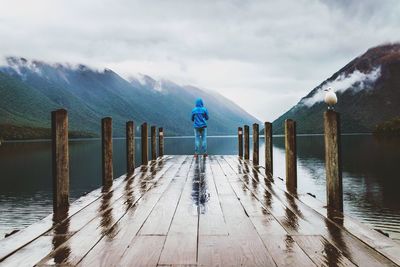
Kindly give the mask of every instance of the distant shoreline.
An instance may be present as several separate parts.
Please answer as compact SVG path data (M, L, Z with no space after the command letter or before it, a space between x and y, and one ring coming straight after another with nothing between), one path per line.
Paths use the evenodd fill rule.
M13 143L44 142L51 142L51 139L24 139L22 140L2 140L2 143ZM102 139L98 137L93 137L95 138L70 138L69 141L99 141ZM237 135L210 135L212 136L208 136L208 138L237 138ZM168 139L192 138L194 138L194 136L181 135L183 136L166 136L163 138ZM343 133L340 135L345 136L370 135L373 135L373 133ZM319 136L324 136L323 132L318 134L297 134L298 137ZM125 139L125 137L113 137L113 140L121 140ZM284 134L274 134L273 137L284 137ZM265 137L262 135L259 136L262 140ZM140 139L140 137L135 137L135 139ZM252 137L252 135L249 136Z

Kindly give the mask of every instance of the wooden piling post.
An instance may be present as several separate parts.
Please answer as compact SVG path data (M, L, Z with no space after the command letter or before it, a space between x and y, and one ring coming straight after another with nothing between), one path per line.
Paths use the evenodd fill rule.
M247 160L249 159L249 144L250 140L249 135L249 127L248 125L244 125L244 159Z
M132 174L134 173L135 165L135 129L134 122L129 120L126 124L126 149L127 157L126 155L127 163L127 174Z
M253 125L253 163L254 165L258 165L259 163L259 124L255 123Z
M296 137L296 122L288 118L285 122L285 138L286 160L286 186L289 191L295 192L297 187L297 172Z
M68 115L66 109L59 109L51 113L52 123L52 159L53 193L53 210L55 214L58 210L62 210L69 206L69 160L68 137Z
M158 148L158 153L159 157L163 157L164 155L164 132L162 127L161 127L157 130L159 131Z
M102 119L102 178L103 186L111 186L113 181L113 154L112 131L112 119L111 117L107 117Z
M268 122L265 122L264 125L265 148L265 169L266 173L273 174L273 149L272 130L272 123Z
M141 125L141 164L143 165L147 165L148 163L148 127L146 122Z
M156 126L151 126L151 160L156 160L157 158L157 150L156 133Z
M238 127L238 155L241 159L243 156L243 131L242 127Z
M334 209L343 212L343 195L342 176L341 155L340 118L340 114L332 110L329 110L324 113L324 129L325 151L326 178L327 194L327 206Z

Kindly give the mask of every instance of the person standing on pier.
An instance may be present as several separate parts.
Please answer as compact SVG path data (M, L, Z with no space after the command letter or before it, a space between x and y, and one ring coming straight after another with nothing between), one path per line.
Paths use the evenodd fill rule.
M196 157L200 154L203 154L206 158L207 154L207 121L209 118L208 111L204 106L202 98L198 98L195 103L195 107L192 111L192 118L194 130L195 138L195 152L194 156Z

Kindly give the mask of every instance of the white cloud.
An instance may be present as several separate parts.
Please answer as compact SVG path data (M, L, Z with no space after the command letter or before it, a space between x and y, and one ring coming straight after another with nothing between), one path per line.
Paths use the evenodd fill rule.
M372 46L387 42L399 41L400 31L400 2L396 0L370 1L296 0L268 1L262 0L222 0L218 1L172 0L168 1L156 0L143 1L135 0L60 0L56 1L50 0L0 0L0 58L11 55L56 62L82 63L99 68L110 68L126 77L142 72L158 79L165 79L215 90L233 100L262 120L272 120L295 104L313 88L351 60Z
M347 75L343 73L334 80L323 84L311 97L303 98L299 103L307 106L312 106L317 103L322 102L324 99L325 94L324 90L331 87L334 92L342 93L349 90L356 93L362 90L368 89L381 75L381 68L380 66L376 68L367 73L364 73L357 70Z

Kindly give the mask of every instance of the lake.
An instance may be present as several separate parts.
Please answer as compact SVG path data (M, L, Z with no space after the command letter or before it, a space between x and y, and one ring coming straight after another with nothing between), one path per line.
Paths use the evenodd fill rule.
M382 230L390 235L394 239L400 241L400 139L378 139L369 135L343 135L342 140L344 206L345 212L359 219L373 228ZM20 229L41 219L52 212L51 145L50 141L31 141L27 142L13 142L3 143L0 148L0 239L7 233L15 229ZM76 140L70 141L70 191L71 201L101 185L101 145L100 140ZM317 199L325 202L326 198L325 192L324 145L323 136L298 136L297 140L298 158L298 191L302 193L310 193L315 195ZM237 137L208 137L209 154L218 154L233 155L237 153ZM165 138L165 154L193 154L193 138L189 137ZM285 178L284 137L274 137L273 149L274 157L274 176ZM124 173L126 168L125 157L125 139L114 139L114 173L116 178ZM260 164L264 165L264 140L260 139ZM136 140L137 165L140 159L139 140Z

